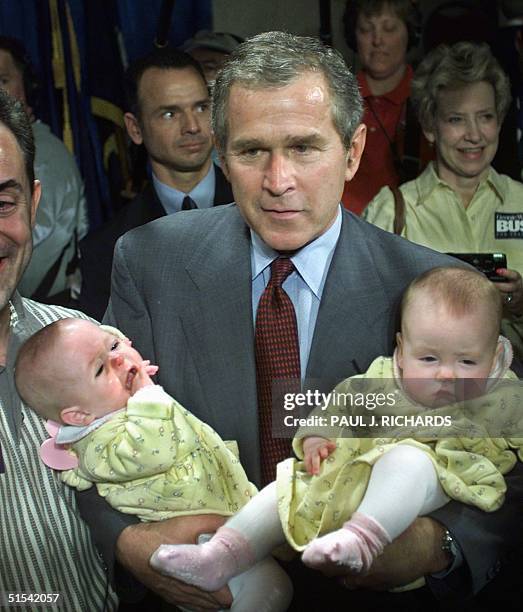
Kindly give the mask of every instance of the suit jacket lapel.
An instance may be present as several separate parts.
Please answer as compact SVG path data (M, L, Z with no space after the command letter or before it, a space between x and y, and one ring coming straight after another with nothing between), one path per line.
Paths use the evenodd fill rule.
M148 222L166 215L167 214L159 198L152 182L150 182L144 191L144 195L146 198L148 213L148 217L145 222Z
M307 378L326 378L325 386L366 369L369 363L376 355L376 346L381 346L385 355L388 350L387 338L381 338L381 326L375 323L389 317L390 301L380 280L378 272L367 243L364 222L349 214L344 212L341 232L325 285L317 320L307 370Z
M227 419L233 421L239 438L249 440L251 460L247 470L252 474L258 474L258 439L256 381L254 351L254 335L252 319L251 284L250 234L236 207L231 207L230 214L221 216L219 223L209 229L206 239L200 243L186 267L186 272L197 287L196 300L182 317L184 330L200 377L205 378L206 398L211 411L215 405L223 414L215 413L216 423L224 419L223 406L227 406ZM220 250L215 247L217 243L224 245ZM242 454L242 461L247 459Z
M126 232L161 217L165 216L166 212L161 203L152 182L147 184L143 191L125 207L122 210L112 223L115 228L115 234L113 244L122 235Z

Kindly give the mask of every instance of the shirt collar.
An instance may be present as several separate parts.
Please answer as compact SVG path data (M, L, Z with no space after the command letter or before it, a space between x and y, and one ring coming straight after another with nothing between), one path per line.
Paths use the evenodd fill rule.
M126 408L124 407L93 420L89 425L85 426L62 425L59 430L55 438L57 444L71 444L77 442L99 428L105 423L116 415L126 410Z
M212 207L214 201L215 185L215 173L214 164L211 163L209 170L205 177L187 194L160 181L153 172L152 176L154 187L162 205L168 214L181 210L183 201L186 195L189 195L199 208L208 208Z
M446 189L451 189L453 188L444 181L437 175L435 163L431 161L424 172L418 177L417 181L418 193L419 193L416 205L422 205L428 201L433 191L439 186L441 186ZM480 183L477 190L482 189L486 186L492 188L499 198L502 204L507 196L507 183L503 181L503 177L497 173L495 169L491 166L487 175Z
M9 303L10 311L10 324L12 328L16 327L19 323L24 320L26 316L21 297L19 293L15 292L11 298Z
M29 316L23 302L22 298L16 290L9 303L10 313L10 333L8 353L7 359L8 363L14 365L14 363L18 349L13 348L20 345L30 336L40 329L41 325L33 316Z
M508 186L508 182L491 166L488 174L485 180L496 192L502 203L504 203L507 196Z
M321 298L321 289L325 274L327 265L334 250L341 231L342 219L341 208L339 205L335 220L331 227L317 238L296 252L290 259L303 280L316 297ZM251 251L252 281L260 274L278 257L279 253L267 245L256 232L251 229Z
M10 311L8 347L6 358L6 364L0 364L0 372L4 371L6 367L11 367L14 363L13 358L13 351L11 349L13 342L21 343L28 334L24 330L25 313L20 295L15 291L8 304L8 307ZM14 336L21 336L20 339L16 338L16 341Z
M435 189L440 185L446 188L450 188L445 182L440 179L436 172L435 164L431 161L427 166L426 170L416 179L419 196L415 205L422 205L430 196Z
M377 97L384 98L397 105L403 104L410 94L410 87L413 76L413 70L411 66L407 65L404 75L398 85L391 91L379 96L374 96L372 93L368 84L365 71L362 70L358 72L357 77L362 97L364 98L371 97Z

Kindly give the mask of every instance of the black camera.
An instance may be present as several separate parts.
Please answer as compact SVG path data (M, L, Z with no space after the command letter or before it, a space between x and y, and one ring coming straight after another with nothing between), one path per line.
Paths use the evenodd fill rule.
M505 253L446 253L451 256L457 258L470 264L478 270L486 275L488 279L494 282L509 282L506 278L498 275L495 271L499 268L507 268L507 263Z

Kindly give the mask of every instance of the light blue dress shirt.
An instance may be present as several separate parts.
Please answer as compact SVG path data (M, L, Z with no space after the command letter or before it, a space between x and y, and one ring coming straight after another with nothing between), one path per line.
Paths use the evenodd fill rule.
M182 209L183 201L186 195L190 196L197 206L197 209L210 208L214 205L215 186L216 180L214 166L212 163L209 170L203 179L187 194L163 183L152 173L153 184L159 199L167 214L178 212Z
M296 313L300 352L301 377L304 379L322 294L334 251L340 234L342 221L341 208L338 208L338 214L333 224L327 231L310 243L295 253L291 258L296 270L284 281L283 288L289 296L292 302ZM270 279L271 274L270 263L279 256L278 252L267 246L255 232L251 230L252 305L254 325L258 304L261 296Z

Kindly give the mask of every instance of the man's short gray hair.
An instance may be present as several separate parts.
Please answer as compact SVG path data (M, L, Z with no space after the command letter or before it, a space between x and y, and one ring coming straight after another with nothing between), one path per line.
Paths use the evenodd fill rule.
M280 88L289 85L305 73L314 72L322 74L328 86L331 97L333 123L342 140L344 146L348 149L355 131L361 120L363 109L362 99L358 89L357 81L340 53L322 43L319 39L294 35L283 32L274 31L260 34L249 39L237 47L219 73L214 86L212 109L212 125L216 140L217 148L222 152L226 151L228 131L228 103L231 89L234 84L250 89Z
M416 111L421 125L426 130L433 130L436 117L439 92L448 89L454 89L483 81L491 84L494 90L496 111L499 124L503 122L511 102L510 83L508 78L493 55L488 45L484 43L459 42L451 46L441 45L433 50L421 61L416 70L411 85L411 100Z

